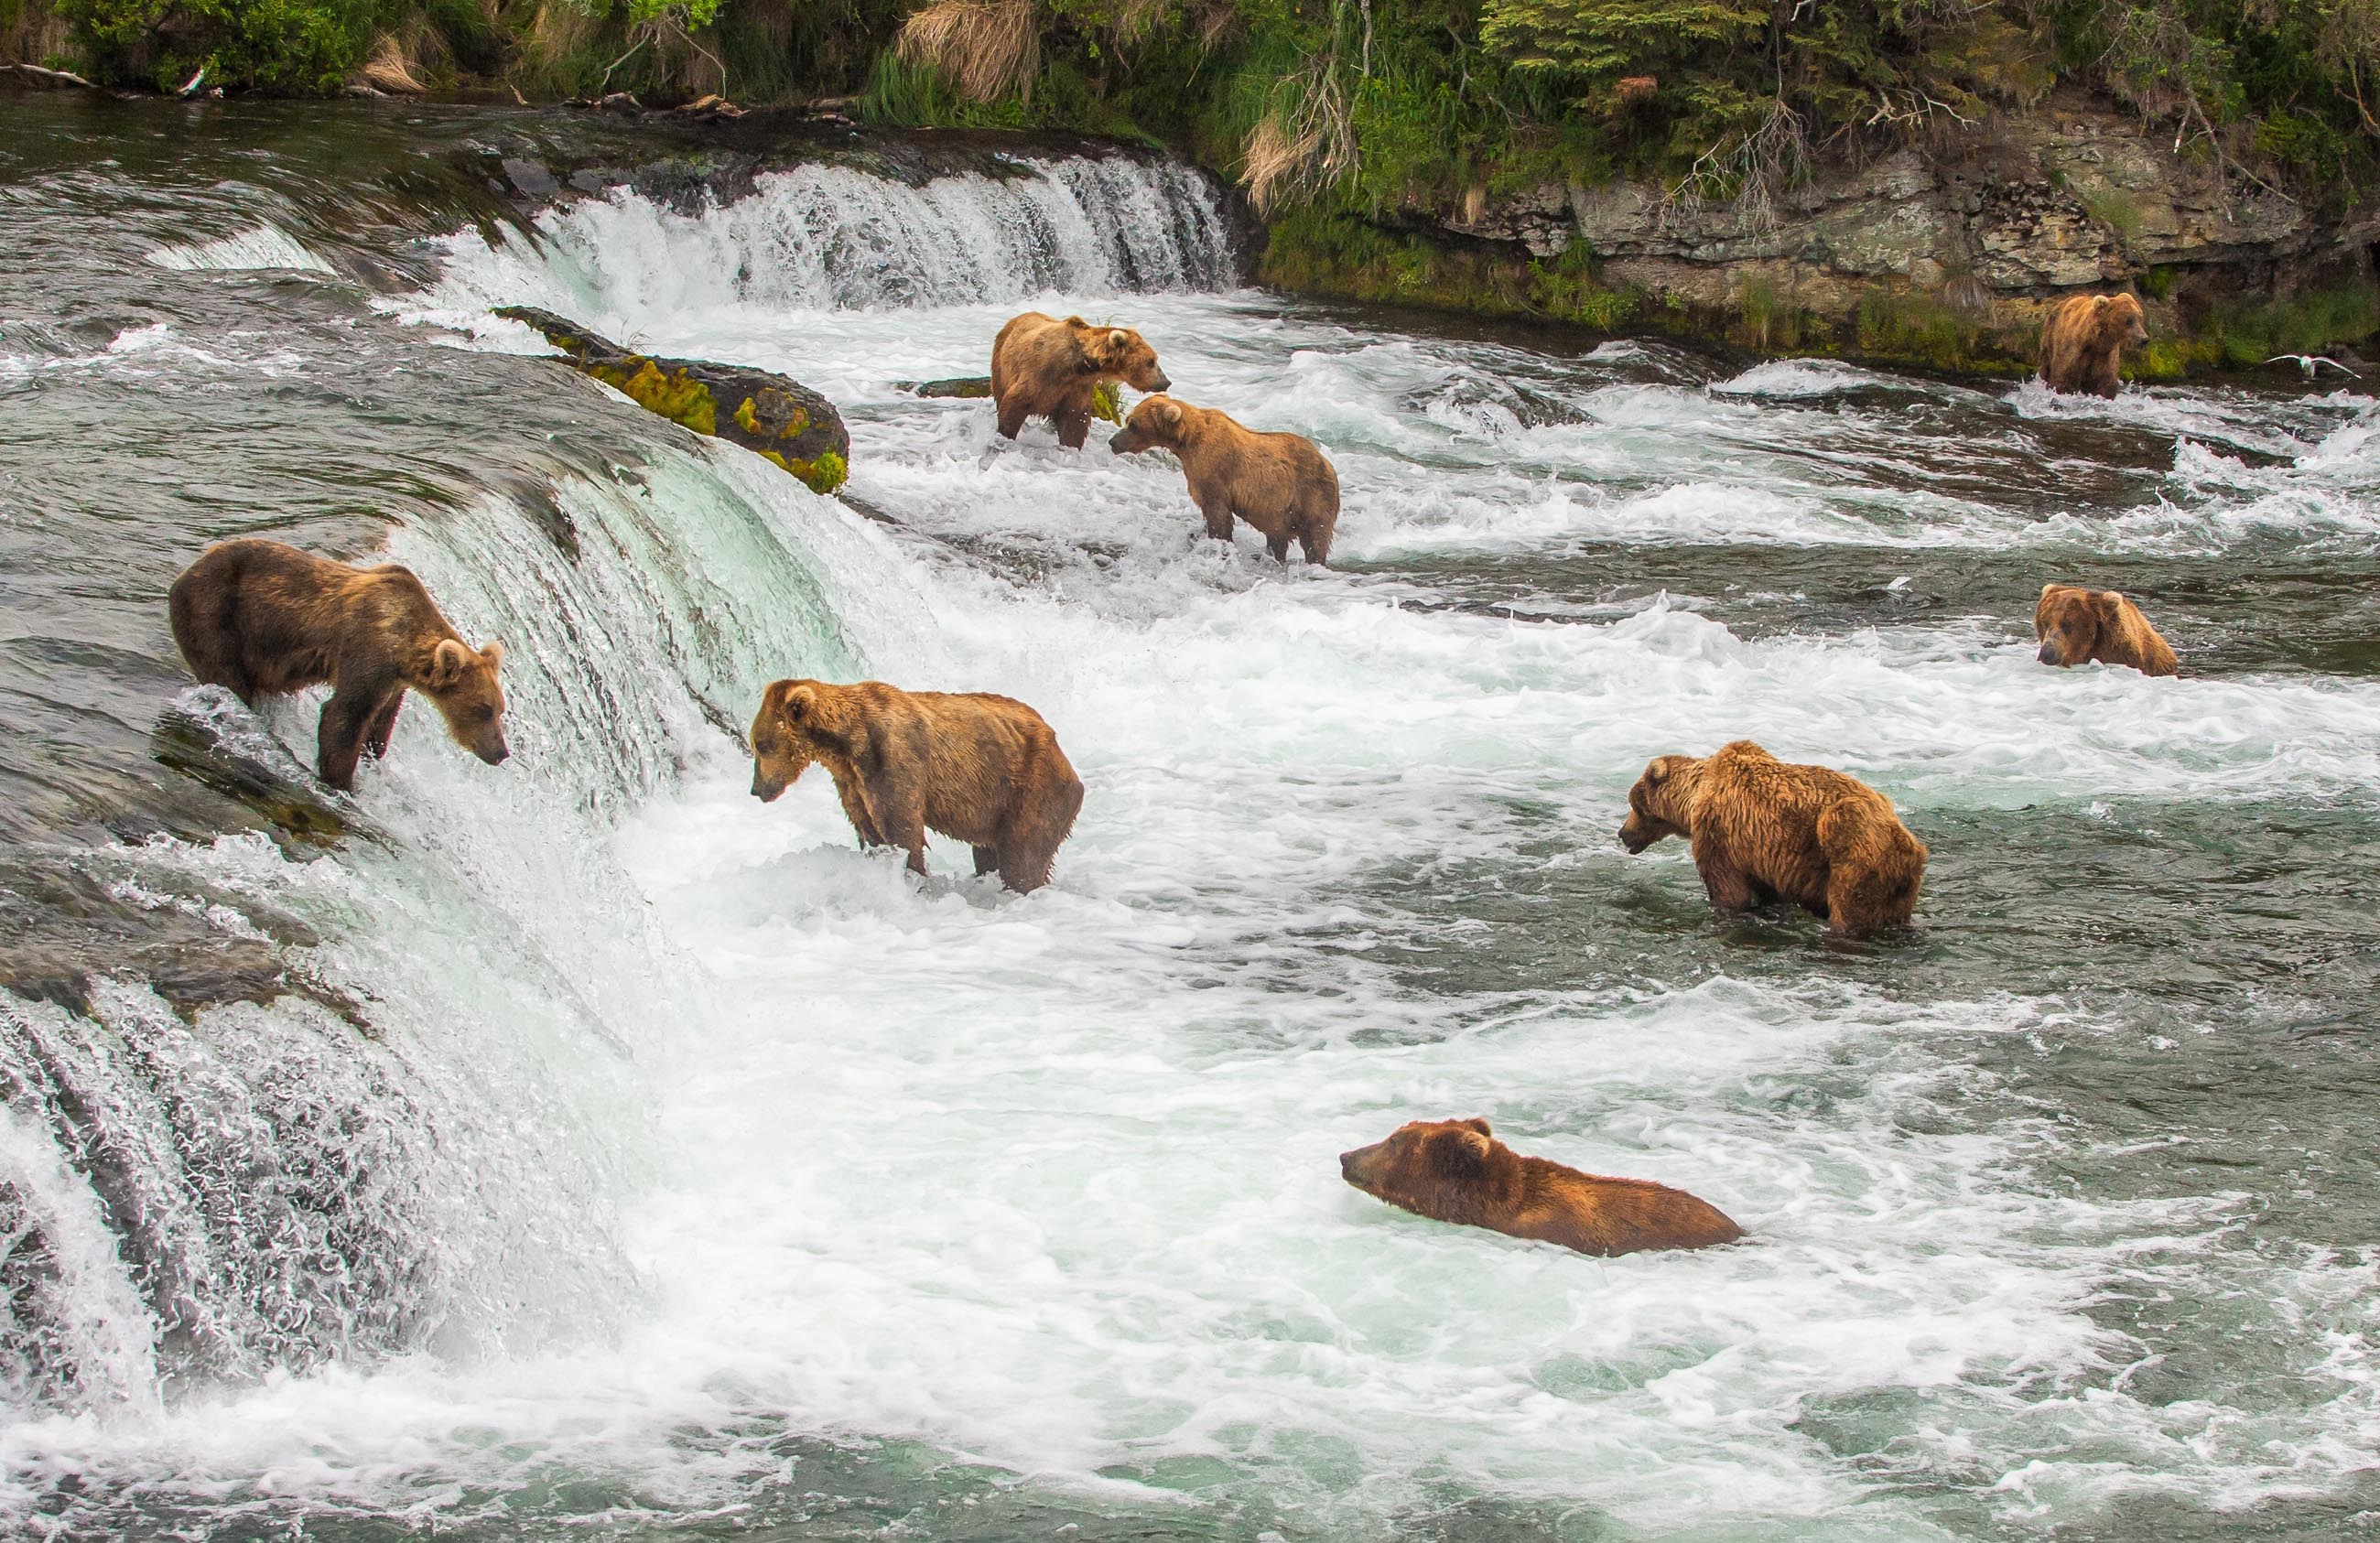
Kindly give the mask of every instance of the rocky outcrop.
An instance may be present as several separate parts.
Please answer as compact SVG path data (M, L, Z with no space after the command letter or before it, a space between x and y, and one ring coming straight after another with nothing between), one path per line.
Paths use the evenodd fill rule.
M1597 187L1545 184L1493 200L1477 191L1446 209L1418 205L1402 211L1407 228L1505 249L1543 268L1557 261L1610 291L1635 291L1674 310L1742 311L1753 290L1763 315L1787 312L1847 327L1880 300L1954 312L2019 353L2046 305L2075 290L2138 286L2150 305L2152 334L2181 336L2207 305L2259 302L2371 277L2367 247L2380 232L2380 218L2323 218L2304 204L2243 176L2176 152L2171 136L2080 94L2056 97L2035 113L2001 118L1864 161L1825 163L1763 209L1677 198L1670 187L1621 180Z
M527 307L504 307L494 313L537 329L581 371L618 389L643 407L697 432L729 440L778 464L820 493L832 492L848 477L849 434L836 408L820 394L772 371L706 361L650 356L624 348L556 314Z

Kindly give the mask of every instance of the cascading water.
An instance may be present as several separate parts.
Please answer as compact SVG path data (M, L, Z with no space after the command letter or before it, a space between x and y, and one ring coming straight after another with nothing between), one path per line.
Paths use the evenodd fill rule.
M2335 579L2373 568L2371 404L2192 390L2082 404L1796 362L1730 373L1662 346L1437 338L1413 318L1326 312L1244 290L1204 181L1157 163L1061 156L936 179L798 167L691 213L623 191L540 216L534 237L453 237L427 289L374 304L337 287L356 254L284 209L238 207L118 243L146 343L66 337L0 361L20 422L70 391L163 395L199 425L264 392L317 447L385 420L408 436L366 447L376 498L434 482L386 541L470 636L505 640L515 759L492 772L412 707L335 849L176 826L26 851L211 961L267 959L273 987L236 1001L142 954L48 991L0 987L0 1507L60 1534L346 1523L484 1534L779 1527L795 1536L1692 1537L2189 1536L2250 1521L2302 1533L2371 1506L2374 1192L2344 1175L2373 1132L2352 1006L2374 986L2356 874L2380 848L2380 700ZM1050 889L1009 896L940 843L926 882L856 847L821 776L761 807L733 733L780 674L1009 692L1049 717L1090 790ZM1204 543L1171 465L993 438L983 404L915 400L895 381L980 371L1000 321L1026 306L1127 319L1155 340L1182 394L1329 445L1348 494L1332 572ZM1886 787L1936 853L1918 939L1828 950L1797 919L1713 920L1682 853L1625 857L1610 833L1643 760L1743 734ZM1596 1261L1392 1213L1340 1185L1333 1156L1412 1117L1472 1114L1527 1151L1690 1187L1748 1225L1740 1248ZM735 449L680 435L553 365L484 308L525 301L681 353L782 368L844 405L866 520ZM2037 666L2023 617L2044 576L2147 585L2195 672L2179 682ZM127 717L185 691L169 664L124 668ZM315 702L266 715L302 757ZM289 382L348 366L317 408Z

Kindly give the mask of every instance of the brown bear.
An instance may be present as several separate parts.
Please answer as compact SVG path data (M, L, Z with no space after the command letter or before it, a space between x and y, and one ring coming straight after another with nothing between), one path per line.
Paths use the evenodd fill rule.
M1341 504L1336 470L1312 441L1294 433L1251 431L1222 412L1192 406L1162 395L1139 403L1109 445L1114 454L1132 454L1157 447L1172 451L1182 465L1192 495L1204 516L1208 536L1222 541L1232 541L1235 515L1263 533L1272 557L1285 562L1290 540L1296 539L1308 563L1326 562Z
M1382 1142L1341 1154L1342 1175L1350 1185L1392 1205L1434 1220L1483 1227L1524 1239L1552 1242L1589 1255L1610 1256L1652 1249L1691 1249L1733 1243L1743 1235L1741 1228L1718 1209L1692 1195L1649 1181L1589 1174L1546 1160L1522 1156L1494 1138L1486 1119L1408 1123Z
M2178 656L2131 599L2117 591L2045 583L2034 619L2042 664L2071 666L2089 662L2130 666L2149 676L2172 676L2178 673Z
M1023 893L1048 882L1055 853L1070 832L1085 790L1047 723L1032 708L1004 696L909 691L871 680L846 686L791 678L770 684L752 726L753 795L765 802L776 800L813 760L824 763L863 847L892 845L907 851L909 869L923 876L927 829L973 844L977 875L997 869L1006 886Z
M2119 392L2120 356L2124 347L2140 346L2147 340L2143 307L2137 298L2129 294L2070 297L2052 307L2046 317L2038 358L2038 375L2055 391L2115 396Z
M1093 326L1074 315L1062 321L1030 311L1007 322L995 340L990 389L998 411L998 432L1008 440L1015 439L1028 417L1050 418L1063 446L1079 450L1086 443L1097 389L1106 382L1122 382L1143 393L1162 391L1171 387L1153 349L1135 330Z
M318 774L330 787L350 793L359 755L385 756L406 690L422 691L439 707L452 739L492 766L509 757L502 724L506 703L497 677L504 649L497 642L475 650L446 620L414 574L399 565L353 567L271 541L243 538L212 547L175 581L168 597L172 631L197 679L229 689L252 709L261 695L289 693L327 682L334 689L318 724Z
M1704 759L1674 755L1654 759L1629 794L1630 812L1618 835L1633 855L1668 836L1686 836L1713 906L1733 913L1782 899L1824 917L1840 936L1856 938L1908 923L1916 902L1928 853L1898 818L1889 800L1850 775L1821 767L1783 763L1751 740L1738 740Z

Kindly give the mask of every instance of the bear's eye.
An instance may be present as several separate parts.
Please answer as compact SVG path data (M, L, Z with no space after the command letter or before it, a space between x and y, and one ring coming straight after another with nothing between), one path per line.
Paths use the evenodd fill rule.
M495 716L495 710L491 706L482 704L473 711L473 718L475 722L485 723L492 721Z

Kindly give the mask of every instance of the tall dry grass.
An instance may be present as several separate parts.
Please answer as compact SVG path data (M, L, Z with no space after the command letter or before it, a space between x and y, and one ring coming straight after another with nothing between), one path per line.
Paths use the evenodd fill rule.
M1014 94L1029 98L1031 85L1040 67L1039 43L1030 0L936 0L910 17L898 34L895 50L905 62L935 69L968 100L982 104Z

